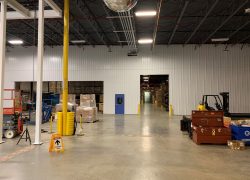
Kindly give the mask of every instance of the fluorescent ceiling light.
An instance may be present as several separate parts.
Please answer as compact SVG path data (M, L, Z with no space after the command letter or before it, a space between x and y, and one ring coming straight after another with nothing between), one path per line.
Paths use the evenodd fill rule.
M78 44L82 43L86 43L86 41L84 40L71 40L71 43Z
M134 14L138 17L152 16L155 16L157 14L156 11L139 11Z
M229 38L215 38L210 40L213 42L224 42L229 40Z
M153 39L141 39L137 41L139 42L137 43L142 44L151 44L153 41Z
M149 80L148 79L144 79L144 82L148 82Z
M250 8L246 8L248 9L245 9L245 13L250 13Z
M145 80L150 78L146 76L142 78L145 79Z
M23 41L21 40L9 40L8 42L11 44L15 45L19 45L23 44Z

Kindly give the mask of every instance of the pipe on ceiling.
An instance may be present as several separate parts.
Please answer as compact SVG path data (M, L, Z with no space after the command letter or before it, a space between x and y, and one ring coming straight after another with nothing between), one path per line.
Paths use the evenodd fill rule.
M189 42L196 33L201 26L205 21L209 15L213 10L216 6L219 1L220 0L216 0L210 8L206 14L195 29L190 36L186 41L185 44L188 44Z
M246 5L249 1L250 0L247 0L243 2L229 17L228 15L228 18L220 24L220 26L208 36L206 40L201 43L204 44L209 40L211 39L214 34L228 22L236 13Z
M159 23L160 17L161 8L163 0L159 0L158 2L157 15L156 22L153 35L153 42L151 48L152 51L155 46L157 35Z
M175 33L178 28L183 16L186 9L189 3L189 1L185 1L184 7L183 7L180 15L178 19L174 29L170 38L168 42L168 45L170 45L174 37Z

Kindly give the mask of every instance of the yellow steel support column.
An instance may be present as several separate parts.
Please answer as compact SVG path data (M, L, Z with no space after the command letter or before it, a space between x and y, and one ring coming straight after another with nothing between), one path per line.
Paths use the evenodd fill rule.
M69 42L69 0L64 0L64 37L63 54L63 122L66 122L67 124L67 113L68 95L68 60ZM66 127L66 124L64 124L62 125Z

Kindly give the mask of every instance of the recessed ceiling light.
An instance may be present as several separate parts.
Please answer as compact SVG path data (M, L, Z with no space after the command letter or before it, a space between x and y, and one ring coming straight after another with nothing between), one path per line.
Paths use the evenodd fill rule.
M23 44L23 41L21 40L9 40L8 42L11 44L15 45L19 45Z
M138 17L152 16L155 16L157 14L156 11L139 11L134 14Z
M78 44L82 43L86 43L86 40L71 40L71 43Z
M229 40L229 38L215 38L210 40L213 42L225 42Z
M137 41L139 42L137 43L142 44L151 44L153 41L153 39L141 39Z
M245 13L250 13L250 8L246 8L248 9L245 9Z

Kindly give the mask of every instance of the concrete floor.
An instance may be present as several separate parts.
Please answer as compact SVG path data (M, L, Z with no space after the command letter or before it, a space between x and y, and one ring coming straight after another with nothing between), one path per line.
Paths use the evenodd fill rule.
M49 139L50 135L46 133L42 134L44 144L40 146L29 146L24 142L17 146L15 144L18 139L9 140L4 144L0 145L0 179L27 180L55 180L60 179L85 180L145 180L188 179L201 180L206 179L221 180L240 179L238 180L250 179L250 149L243 151L232 151L227 146L221 145L196 145L185 135L179 129L179 121L181 117L175 117L169 118L167 113L151 105L146 105L141 116L135 115L118 116L112 115L99 115L100 122L90 124L84 124L84 128L85 136L64 137L65 147L65 152L60 154L52 153L48 153ZM34 127L29 127L33 138ZM44 124L44 129L48 129L48 124Z

